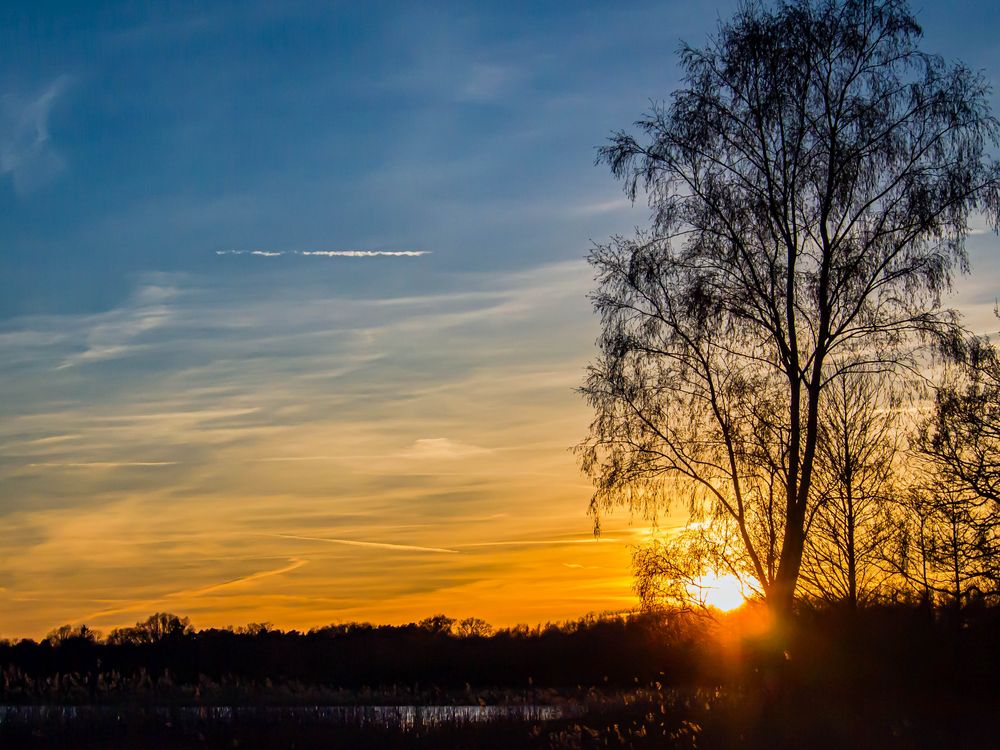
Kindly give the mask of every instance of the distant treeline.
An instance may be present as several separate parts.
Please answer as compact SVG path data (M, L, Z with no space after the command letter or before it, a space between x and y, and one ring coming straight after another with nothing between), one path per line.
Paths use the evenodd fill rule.
M1000 607L966 612L960 623L916 606L896 605L851 612L833 608L801 611L781 638L781 648L775 652L775 632L753 624L759 612L753 607L717 621L691 612L668 611L631 616L592 617L573 622L529 628L524 626L492 631L481 621L471 630L442 615L403 626L333 625L304 632L278 630L266 625L194 631L186 618L160 613L104 639L86 627L60 627L43 640L0 641L1 703L102 703L128 701L199 703L272 703L545 701L548 688L579 697L591 689L610 691L660 683L676 687L757 682L775 670L795 670L797 683L841 681L845 684L961 684L972 690L996 690L1000 676Z
M113 631L106 639L85 626L58 628L41 641L0 642L0 664L4 677L0 701L15 702L48 699L64 702L100 702L124 695L169 697L182 690L188 698L229 700L233 693L268 692L277 684L296 692L319 687L329 690L352 690L351 701L363 688L385 688L417 694L429 690L456 690L471 685L531 690L540 685L632 685L637 677L652 679L668 664L673 671L689 673L694 666L689 662L703 636L693 621L678 621L665 630L662 617L594 617L567 623L493 630L483 621L456 621L441 615L403 626L356 623L332 625L304 632L279 630L262 623L237 628L193 630L186 618L160 612L133 627Z

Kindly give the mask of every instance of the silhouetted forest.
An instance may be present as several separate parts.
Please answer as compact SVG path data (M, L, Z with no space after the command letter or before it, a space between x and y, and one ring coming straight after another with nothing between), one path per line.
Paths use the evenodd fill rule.
M503 629L485 636L490 627L480 621L474 634L463 630L460 623L440 615L406 626L357 624L333 625L304 632L276 630L266 625L194 631L185 618L159 612L132 628L115 630L104 640L90 629L64 626L39 643L28 640L0 645L0 662L4 667L3 702L33 701L82 702L153 699L212 701L250 700L265 693L268 700L297 700L313 700L318 690L334 700L338 689L347 689L353 703L363 690L396 691L419 703L426 690L432 701L442 700L444 691L464 690L467 685L521 689L533 686L633 685L635 678L652 681L665 666L679 674L693 675L694 647L705 639L692 622L682 620L663 630L661 617L593 618L564 624Z
M562 712L553 720L464 727L448 726L405 732L391 728L338 727L335 734L357 747L403 742L441 746L598 747L604 739L620 733L622 746L712 747L789 745L836 746L955 746L990 747L990 718L1000 706L1000 609L976 606L960 610L903 604L856 609L802 606L793 619L779 626L762 606L749 605L728 615L669 610L628 616L592 617L565 623L493 631L482 621L460 623L440 615L407 626L334 625L305 632L283 631L264 625L195 631L184 618L162 613L103 638L89 628L63 626L39 642L27 640L0 643L3 705L115 706L132 718L87 722L85 712L71 721L50 719L28 729L14 721L0 722L0 734L45 746L90 738L104 743L148 735L221 747L242 736L244 747L318 747L334 731L314 716L275 723L253 713L221 722L215 714L184 720L181 707L231 707L400 706L552 705Z

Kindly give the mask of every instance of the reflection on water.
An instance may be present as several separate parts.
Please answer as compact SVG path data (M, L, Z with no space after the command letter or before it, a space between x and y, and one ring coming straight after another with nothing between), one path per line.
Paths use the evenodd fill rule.
M568 716L567 707L544 705L509 705L353 706L289 706L273 707L219 706L148 706L142 707L94 706L0 705L0 725L34 725L50 723L91 722L120 722L150 719L182 724L197 722L227 723L248 721L281 722L313 722L353 726L404 729L444 725L459 725L505 721L537 721L558 719Z

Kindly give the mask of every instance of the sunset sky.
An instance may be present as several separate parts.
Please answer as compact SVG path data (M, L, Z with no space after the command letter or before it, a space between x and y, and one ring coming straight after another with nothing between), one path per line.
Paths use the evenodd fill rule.
M199 627L262 621L299 629L339 621L406 622L439 612L505 624L554 620L633 606L628 550L648 533L643 519L611 518L598 542L586 513L590 488L570 448L586 435L589 411L576 392L598 330L586 298L593 276L583 259L591 243L646 223L647 208L630 206L604 167L594 167L595 147L677 86L675 51L681 38L697 44L737 6L733 2L414 4L305 2L129 3L7 2L0 9L0 637L38 636L67 621L107 630L164 610L186 615ZM1000 71L1000 8L992 1L912 4L926 30L926 48L979 69ZM976 330L988 330L997 289L996 237L972 226L973 271L948 303L964 309Z

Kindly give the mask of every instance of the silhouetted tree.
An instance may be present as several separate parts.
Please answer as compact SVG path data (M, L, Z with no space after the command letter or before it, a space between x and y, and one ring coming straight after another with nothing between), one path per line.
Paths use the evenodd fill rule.
M113 644L153 644L168 640L175 640L193 632L189 619L168 613L156 613L132 627L119 628L112 631L108 637L108 643Z
M455 623L455 619L446 616L442 614L438 614L433 616L425 618L418 623L419 627L431 633L441 635L450 634Z
M470 617L458 621L454 628L455 634L461 637L487 637L491 635L493 631L492 625L480 618Z
M49 632L43 640L54 646L74 641L78 642L95 643L100 640L100 633L92 629L84 624L77 626L66 624Z
M941 477L929 472L910 487L901 504L902 513L897 533L887 547L894 570L904 581L915 589L927 605L939 602L957 610L966 604L970 592L995 591L1000 580L1000 527L995 516L984 511L982 504L971 502L967 494L941 481Z
M895 567L910 584L918 588L924 600L940 599L959 609L966 601L968 591L995 592L1000 581L1000 457L1000 362L994 349L986 339L971 337L958 348L958 361L946 369L936 393L932 409L918 429L913 449L914 478L901 506L900 524L902 529L895 546Z
M262 623L249 623L246 625L235 628L234 632L238 634L254 637L259 637L267 635L268 633L275 632L274 626L267 621Z
M918 451L935 466L940 477L954 489L967 493L972 501L991 504L993 513L1000 514L1000 355L985 339L973 339L965 349L964 361L951 369L943 384L937 389L933 413L924 425L918 440Z
M589 256L599 283L592 300L601 318L600 351L582 390L596 412L581 460L597 487L590 506L598 527L601 514L621 505L652 516L681 496L701 518L726 518L770 604L783 611L791 608L807 540L807 521L817 501L814 485L824 397L836 380L857 370L888 372L912 366L913 337L958 337L957 318L939 306L954 269L967 267L964 240L971 211L982 210L996 226L1000 168L984 150L998 142L998 125L988 109L989 88L983 76L919 50L920 28L902 0L793 0L772 8L750 1L702 48L682 47L683 85L666 105L657 105L637 124L646 142L619 131L599 153L632 198L644 189L652 211L652 229L596 247Z
M672 536L656 540L638 547L633 551L632 564L634 579L634 588L643 609L654 611L665 606L686 610L693 605L698 606L702 604L691 593L701 577L706 573L712 558L702 550L697 551L691 548L704 542L700 525L696 524Z
M810 593L832 602L843 602L853 608L876 597L889 577L882 563L885 548L893 532L892 509L894 463L898 455L901 428L899 414L900 396L885 379L865 373L852 373L839 378L828 390L822 408L815 473L817 497L807 528L807 542L801 578Z
M683 529L666 535L638 548L633 552L632 563L636 592L644 609L657 610L664 607L671 610L707 609L710 605L708 595L713 586L705 584L705 578L713 573L733 575L741 584L745 595L751 598L762 594L731 518L718 515L710 519L701 518L692 521Z

